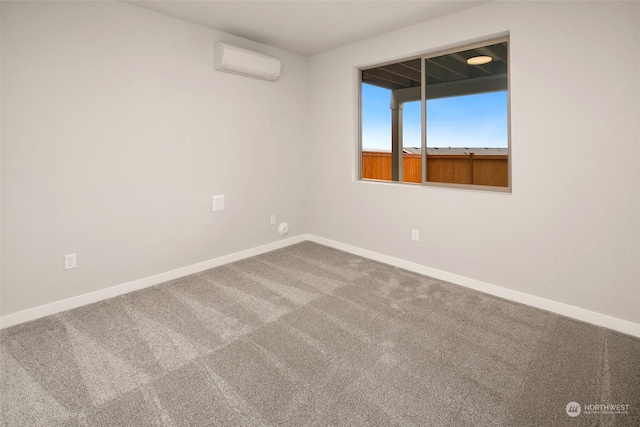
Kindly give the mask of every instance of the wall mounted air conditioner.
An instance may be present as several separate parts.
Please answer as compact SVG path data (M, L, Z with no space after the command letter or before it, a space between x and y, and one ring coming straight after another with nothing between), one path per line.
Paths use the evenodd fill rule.
M267 80L276 80L280 74L281 62L278 58L272 57L246 49L220 42L216 42L214 49L214 66L216 70L225 71L250 76Z

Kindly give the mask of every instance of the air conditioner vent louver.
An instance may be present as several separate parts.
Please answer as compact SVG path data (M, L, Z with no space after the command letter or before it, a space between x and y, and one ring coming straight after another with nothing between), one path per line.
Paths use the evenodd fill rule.
M216 70L225 71L249 76L267 80L276 80L280 74L281 62L278 58L272 57L259 53L235 46L220 42L216 42L214 49L214 65Z

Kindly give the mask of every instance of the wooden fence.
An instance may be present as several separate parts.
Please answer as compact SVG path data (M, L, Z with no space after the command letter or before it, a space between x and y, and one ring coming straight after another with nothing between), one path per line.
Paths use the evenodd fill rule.
M429 155L427 158L427 182L435 182L469 184L508 187L508 155L443 154ZM391 180L391 152L368 152L364 151L362 155L362 178L368 179ZM404 153L403 158L403 182L422 183L422 176L421 155Z

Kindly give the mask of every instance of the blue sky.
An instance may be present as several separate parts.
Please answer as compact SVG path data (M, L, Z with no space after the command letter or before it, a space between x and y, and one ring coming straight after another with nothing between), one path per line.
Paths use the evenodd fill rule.
M427 104L427 141L429 147L507 147L507 91L501 91L467 96L429 100ZM389 90L362 83L362 129L363 149L391 150L391 114L389 106L390 96ZM404 119L404 147L417 147L421 146L420 125L420 101L405 103L403 115Z

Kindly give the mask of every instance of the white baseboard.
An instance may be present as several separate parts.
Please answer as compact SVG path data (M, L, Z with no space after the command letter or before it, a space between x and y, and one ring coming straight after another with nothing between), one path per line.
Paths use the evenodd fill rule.
M0 329L36 319L111 298L195 273L278 249L298 243L306 240L306 235L299 235L250 249L241 251L217 258L147 277L86 294L47 304L30 309L6 315L0 316Z
M313 235L307 235L307 240L350 253L414 272L449 282L502 298L534 307L575 319L621 332L636 337L640 337L640 324L613 317L566 304L520 292L444 271L364 249Z
M566 304L516 291L448 272L429 267L310 234L304 234L257 247L133 281L90 293L51 303L0 317L0 328L4 328L121 295L209 269L302 242L307 240L350 253L462 286L482 292L599 326L604 327L640 338L640 324L613 317Z

